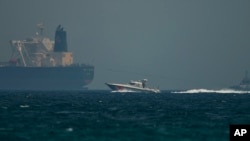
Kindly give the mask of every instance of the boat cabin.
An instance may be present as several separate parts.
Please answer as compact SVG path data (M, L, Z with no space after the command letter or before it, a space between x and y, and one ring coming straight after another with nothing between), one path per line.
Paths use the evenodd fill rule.
M146 81L148 80L145 79L141 81L135 81L131 80L129 83L130 85L142 88L145 88L146 84Z

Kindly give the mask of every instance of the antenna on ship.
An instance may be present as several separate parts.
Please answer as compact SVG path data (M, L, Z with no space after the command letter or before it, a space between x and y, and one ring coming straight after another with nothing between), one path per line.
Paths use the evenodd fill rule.
M40 35L43 35L43 31L45 27L43 23L39 23L41 24L37 24L37 27L40 31Z

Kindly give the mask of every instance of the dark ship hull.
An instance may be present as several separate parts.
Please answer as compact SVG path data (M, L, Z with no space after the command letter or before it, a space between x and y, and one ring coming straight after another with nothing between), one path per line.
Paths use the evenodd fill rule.
M85 86L92 82L94 75L94 67L92 66L87 66L83 65L85 66L79 66L57 67L0 67L0 89L3 90L82 90L86 87Z

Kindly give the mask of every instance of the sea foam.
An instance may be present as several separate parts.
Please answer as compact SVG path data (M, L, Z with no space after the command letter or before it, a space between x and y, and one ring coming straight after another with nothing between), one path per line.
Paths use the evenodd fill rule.
M188 90L180 91L175 91L171 93L191 93L189 94L198 93L215 93L228 94L226 93L231 94L233 93L238 94L245 94L250 93L250 91L242 91L238 90L226 89L212 90L214 89L192 89Z

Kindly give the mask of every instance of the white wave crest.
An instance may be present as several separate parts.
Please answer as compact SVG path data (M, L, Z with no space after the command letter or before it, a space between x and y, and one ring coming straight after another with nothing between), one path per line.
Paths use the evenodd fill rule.
M226 93L230 94L234 93L235 94L245 94L250 93L250 91L242 91L238 90L226 89L215 90L209 89L189 89L191 90L180 91L176 91L171 93L192 93L190 94L195 93L217 93L228 94Z
M29 108L31 106L27 105L20 105L20 108Z
M73 132L74 129L70 127L71 128L67 128L66 131L69 132Z

